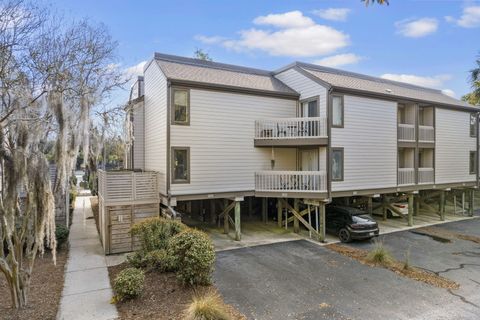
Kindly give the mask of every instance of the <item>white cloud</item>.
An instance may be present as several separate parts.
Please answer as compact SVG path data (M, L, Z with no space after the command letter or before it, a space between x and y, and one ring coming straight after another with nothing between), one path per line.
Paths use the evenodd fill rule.
M382 78L395 81L404 82L409 84L416 85L429 88L439 89L444 88L445 83L451 79L451 75L446 74L433 76L420 76L408 74L385 74L381 75L381 79ZM455 92L450 89L441 89L442 93L451 97L455 97Z
M480 6L468 6L463 9L463 13L461 17L457 19L451 16L446 16L445 19L447 22L454 23L462 27L467 28L471 28L480 27Z
M426 36L433 33L437 31L438 27L438 20L433 18L423 18L416 20L405 20L394 23L397 28L397 33L407 37L417 38Z
M454 91L450 89L444 89L443 88L442 93L446 95L454 98L456 96Z
M329 9L324 9L314 10L313 13L318 16L322 18L327 20L338 21L346 21L347 17L351 10L347 8L327 8Z
M147 62L148 61L141 61L141 62L133 66L127 67L124 71L125 75L130 78L132 78L143 75L143 70Z
M408 74L387 74L382 74L381 78L408 83L411 84L425 87L434 88L441 88L445 82L451 79L451 75L447 75L427 76L420 76Z
M298 28L309 27L315 25L315 22L310 18L305 16L299 11L293 11L280 14L269 14L265 16L259 16L253 20L254 24L261 25L270 25L281 28Z
M227 40L223 37L217 36L208 37L210 36L199 35L197 35L193 38L196 40L206 44L215 44L220 43L225 40Z
M353 53L348 53L346 54L340 54L332 56L327 57L319 60L314 61L313 63L324 66L331 67L336 67L345 65L358 63L363 58Z
M299 11L292 11L280 14L271 14L255 18L253 22L257 25L267 25L275 27L274 29L253 28L239 31L239 38L235 39L227 39L216 36L212 37L200 36L195 37L200 41L205 40L222 45L226 48L241 52L246 51L260 50L274 56L284 56L307 57L331 54L337 50L345 47L350 43L349 35L328 26L317 24L310 18L305 16Z

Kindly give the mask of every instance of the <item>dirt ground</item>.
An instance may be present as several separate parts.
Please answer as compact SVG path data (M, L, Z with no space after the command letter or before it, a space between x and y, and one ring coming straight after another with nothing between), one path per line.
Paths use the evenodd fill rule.
M195 292L199 290L207 290L211 288L205 287L197 289L180 285L177 281L174 273L146 272L144 291L141 296L135 299L118 303L117 307L119 314L121 320L144 319L172 320L183 319L183 311ZM113 280L120 271L128 266L124 263L122 264L108 268L110 279L113 287ZM246 319L230 306L229 310L234 319Z
M55 319L59 305L64 282L64 268L68 255L68 249L64 248L57 253L57 262L56 267L52 261L51 254L47 253L42 257L37 257L32 275L30 291L28 297L29 303L27 308L20 310L11 309L11 304L10 295L4 275L0 274L0 311L0 318L6 320L38 320L46 320Z

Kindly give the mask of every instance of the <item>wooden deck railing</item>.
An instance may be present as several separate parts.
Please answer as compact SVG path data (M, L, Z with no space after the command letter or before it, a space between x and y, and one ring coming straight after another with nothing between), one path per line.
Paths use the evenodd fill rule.
M421 125L420 127L419 125L419 141L422 142L434 142L435 140L435 134L434 127L432 126L425 126Z
M327 138L327 122L326 118L320 117L311 117L309 118L285 118L273 119L257 120L255 123L255 139L281 139L304 138Z
M263 171L255 173L255 191L272 192L281 192L285 191L292 192L326 192L327 188L327 184L326 173L323 171Z
M398 185L408 185L415 184L415 169L413 168L399 168L398 171Z
M418 183L421 184L433 184L434 182L434 168L419 168L418 171Z
M144 172L122 171L110 171L98 170L98 191L100 196L106 204L113 202L127 202L152 200L159 199L157 172Z
M414 141L416 140L415 129L415 125L411 124L400 124L402 123L398 124L398 140L405 141Z

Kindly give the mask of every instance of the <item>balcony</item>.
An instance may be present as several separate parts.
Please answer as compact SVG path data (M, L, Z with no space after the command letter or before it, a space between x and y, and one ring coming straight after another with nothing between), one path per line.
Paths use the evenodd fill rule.
M398 185L411 185L415 184L415 169L413 168L399 168L398 171Z
M325 171L261 171L255 173L255 192L267 192L296 193L300 192L307 193L313 192L322 193L327 193L327 177Z
M415 125L411 124L398 123L398 141L415 142L416 140L415 129Z
M419 168L418 171L418 183L421 184L433 184L434 182L434 168Z
M435 141L435 131L433 126L428 126L420 125L419 128L419 142L428 143L434 143Z
M328 145L327 123L327 119L322 117L310 117L308 118L289 118L273 119L259 120L255 122L255 146L259 147L266 146L291 147L295 147L299 145Z

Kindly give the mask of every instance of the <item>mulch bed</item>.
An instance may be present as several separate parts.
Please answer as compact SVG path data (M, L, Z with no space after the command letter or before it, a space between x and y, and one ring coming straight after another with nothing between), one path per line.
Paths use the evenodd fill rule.
M435 239L444 239L445 242L451 242L455 239L459 239L467 241L470 241L475 243L480 244L480 237L458 233L439 227L432 226L426 227L419 228L412 232L429 236Z
M373 263L367 260L368 251L337 244L326 245L327 248L336 252L354 259L363 264L375 267L382 267L390 270L396 273L396 274L432 285L436 287L448 289L457 289L461 286L459 284L449 279L416 267L410 266L407 268L404 267L404 263L394 260L385 264L379 264Z
M200 290L211 290L213 287L203 287L195 289L191 287L186 287L179 284L174 273L162 273L153 271L146 273L144 290L141 296L135 299L120 302L116 305L119 313L120 319L124 320L141 319L156 319L160 320L164 319L175 320L183 319L183 311L190 302L193 295ZM113 281L118 273L128 266L127 262L119 265L107 268L109 271L110 281L113 287ZM227 306L234 319L246 319L231 307Z
M31 320L47 320L56 318L64 283L64 269L68 255L68 249L65 248L57 252L57 263L55 267L50 253L46 253L43 257L37 257L36 259L31 281L30 291L28 295L28 305L25 309L19 310L12 309L11 304L10 293L4 275L0 272L0 318L7 320L22 320L26 319Z

